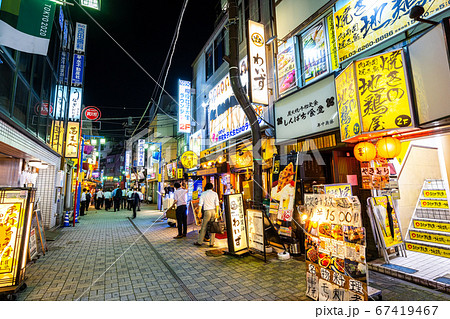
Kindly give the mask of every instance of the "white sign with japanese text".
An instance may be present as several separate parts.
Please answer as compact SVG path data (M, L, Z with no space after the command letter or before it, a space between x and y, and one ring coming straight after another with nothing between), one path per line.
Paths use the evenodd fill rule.
M55 92L56 90L54 105L55 105L53 114L52 114L54 118L55 119L59 120L64 118L65 114L66 106L68 102L68 90L67 86L64 86L60 85L56 87Z
M82 100L82 95L83 91L81 88L73 87L71 89L69 101L69 113L68 117L69 121L73 121L76 122L80 121L81 110Z
M183 133L191 133L191 126L190 122L191 118L191 107L190 103L191 83L190 81L179 80L179 85L178 116L178 132Z
M251 102L267 105L268 103L267 76L266 55L265 46L264 25L250 20L248 28L249 32L249 70L250 76Z
M231 224L230 230L228 232L228 242L229 250L233 252L237 252L247 248L247 243L246 226L244 214L244 208L242 194L232 194L227 196L228 201L229 217L228 217ZM231 236L229 235L231 230Z
M137 162L137 166L140 167L144 166L145 160L145 150L144 146L145 144L145 140L143 139L139 139L138 141L137 150L137 154L138 158Z
M74 50L79 52L81 53L85 53L86 44L87 26L86 24L78 23L77 21L76 25L75 38L75 43Z

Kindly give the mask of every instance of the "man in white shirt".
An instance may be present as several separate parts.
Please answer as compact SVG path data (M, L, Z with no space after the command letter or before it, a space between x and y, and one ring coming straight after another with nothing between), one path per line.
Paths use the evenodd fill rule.
M199 202L199 211L200 209L199 217L203 216L202 215L202 206L204 209L204 214L200 232L199 231L198 241L193 244L197 246L201 246L203 242L205 234L207 230L207 226L209 221L214 221L219 215L219 204L220 206L218 195L217 193L213 191L213 187L212 183L207 183L205 187L205 191L201 195ZM213 247L215 238L215 234L211 232L210 243L210 247Z
M109 189L104 193L105 203L105 210L107 211L111 208L111 204L112 194L110 190Z
M103 193L102 189L99 189L96 194L96 209L99 209L103 207L104 194Z
M174 184L175 189L174 196L174 202L177 206L176 213L178 231L178 235L173 238L178 239L183 237L186 237L187 229L187 213L186 215L187 207L187 190L180 187L182 186L178 182Z
M84 216L85 215L85 211L87 198L86 194L88 189L84 188L82 194L81 192L80 201L80 216Z

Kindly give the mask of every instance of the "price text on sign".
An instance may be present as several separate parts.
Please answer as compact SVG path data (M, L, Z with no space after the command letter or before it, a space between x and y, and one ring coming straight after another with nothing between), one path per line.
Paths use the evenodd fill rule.
M446 190L423 190L423 196L427 198L447 198Z
M446 235L432 234L422 232L414 231L410 231L410 235L411 239L425 241L435 243L447 245L450 245L450 236Z
M419 252L443 257L450 258L450 251L449 249L445 249L433 247L422 245L410 243L406 243L406 248L407 250Z
M414 227L418 229L435 230L445 232L450 232L450 223L428 222L430 221L420 221L414 220Z
M446 200L421 200L420 203L421 207L426 208L434 208L443 209L447 209L449 208L448 203Z
M338 224L351 226L360 225L360 215L358 211L354 211L350 206L350 208L332 207L319 206L313 211L314 215L319 217L323 222L329 222L334 224Z

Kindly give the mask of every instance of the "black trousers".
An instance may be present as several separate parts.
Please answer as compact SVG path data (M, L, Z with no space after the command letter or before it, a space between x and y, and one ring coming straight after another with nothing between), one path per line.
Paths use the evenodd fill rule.
M80 216L84 216L85 215L86 201L80 201L80 208L79 213L80 211Z
M176 213L177 223L178 231L178 235L186 235L187 231L187 216L186 212L187 206L185 205L179 205L181 206L177 206Z
M120 211L120 199L114 199L114 211Z
M109 208L110 210L111 206L111 199L106 199L105 197L105 209L107 212Z
M133 203L131 203L133 213L133 217L132 217L133 219L136 218L137 214L136 215L137 204Z

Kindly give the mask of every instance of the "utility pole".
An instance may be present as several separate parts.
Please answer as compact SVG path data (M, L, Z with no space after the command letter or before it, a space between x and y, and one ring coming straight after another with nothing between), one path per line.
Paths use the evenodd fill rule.
M263 192L262 183L262 164L263 164L260 152L261 144L261 135L260 128L257 116L246 93L243 89L239 74L239 48L238 31L239 25L237 0L228 0L229 24L228 22L229 32L229 43L230 55L226 59L229 64L230 82L234 93L250 124L252 135L253 169L253 207L256 209L262 209L262 197Z

